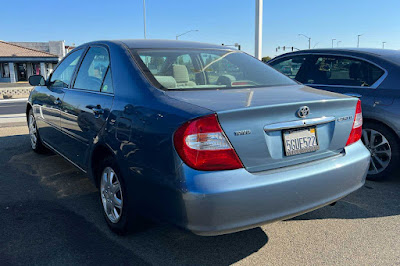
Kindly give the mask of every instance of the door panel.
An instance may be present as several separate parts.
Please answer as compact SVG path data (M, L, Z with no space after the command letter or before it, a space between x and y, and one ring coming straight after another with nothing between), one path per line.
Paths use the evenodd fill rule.
M84 168L86 153L90 144L94 139L105 123L110 111L113 101L113 95L94 93L72 89L67 91L62 104L61 121L62 128L67 137L63 139L62 149L66 156L75 163Z
M113 103L113 90L111 74L111 70L109 64L109 55L107 49L101 46L94 46L89 49L85 56L77 73L73 88L66 90L62 105L61 120L61 126L65 136L60 144L65 155L73 162L82 168L86 170L86 159L90 146L105 123Z
M38 116L40 134L44 141L51 145L53 148L58 149L60 140L63 138L61 131L60 113L62 101L64 97L64 91L69 85L76 67L82 54L82 49L71 53L60 63L50 78L48 87L43 87L40 92L40 93L35 96L35 104L39 104L38 111Z

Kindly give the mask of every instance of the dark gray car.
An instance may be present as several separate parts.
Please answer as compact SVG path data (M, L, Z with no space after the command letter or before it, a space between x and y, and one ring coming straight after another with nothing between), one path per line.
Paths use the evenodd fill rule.
M368 178L372 180L381 180L399 169L399 161L400 111L400 52L395 50L373 49L360 49L351 48L347 49L317 49L294 52L279 56L268 62L273 67L278 70L285 69L290 69L292 73L283 73L303 84L316 88L341 93L358 97L362 100L364 122L363 127L363 142L372 154Z

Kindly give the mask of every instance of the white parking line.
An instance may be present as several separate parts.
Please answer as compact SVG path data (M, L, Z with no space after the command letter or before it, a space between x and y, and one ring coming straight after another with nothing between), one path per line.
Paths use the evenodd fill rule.
M0 115L0 124L6 124L13 123L26 122L26 114L22 113L20 114L14 114Z
M27 98L19 98L17 99L0 99L0 105L1 103L5 103L20 102L25 102L29 99Z

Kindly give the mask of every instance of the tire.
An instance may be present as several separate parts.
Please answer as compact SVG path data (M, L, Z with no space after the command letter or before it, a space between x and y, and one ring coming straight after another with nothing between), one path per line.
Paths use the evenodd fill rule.
M98 172L100 176L98 177L100 205L105 219L110 229L115 233L119 235L123 235L138 230L141 221L135 210L131 204L125 180L115 161L112 157L106 157L103 161Z
M33 111L34 110L30 109L28 115L28 125L30 138L32 150L37 153L38 153L42 154L48 152L48 150L44 145L39 134L39 132L37 128L36 120L34 116Z
M398 137L386 126L382 124L374 122L366 122L363 126L362 140L365 146L369 149L371 153L371 157L370 166L367 177L368 180L377 181L382 181L390 177L399 170L400 157L399 154L400 149ZM373 143L370 141L373 140Z

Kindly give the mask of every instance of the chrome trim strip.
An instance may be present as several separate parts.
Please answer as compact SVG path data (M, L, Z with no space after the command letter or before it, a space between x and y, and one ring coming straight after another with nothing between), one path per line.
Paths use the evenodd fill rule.
M82 168L75 163L73 162L68 158L60 152L58 151L49 144L43 140L42 141L45 145L46 146L51 150L62 157L74 166L86 174L88 172Z
M266 132L270 131L274 131L286 129L296 128L315 125L320 124L328 123L336 120L336 118L331 116L327 117L323 117L315 118L299 120L283 122L275 123L267 125L264 127L264 131Z

